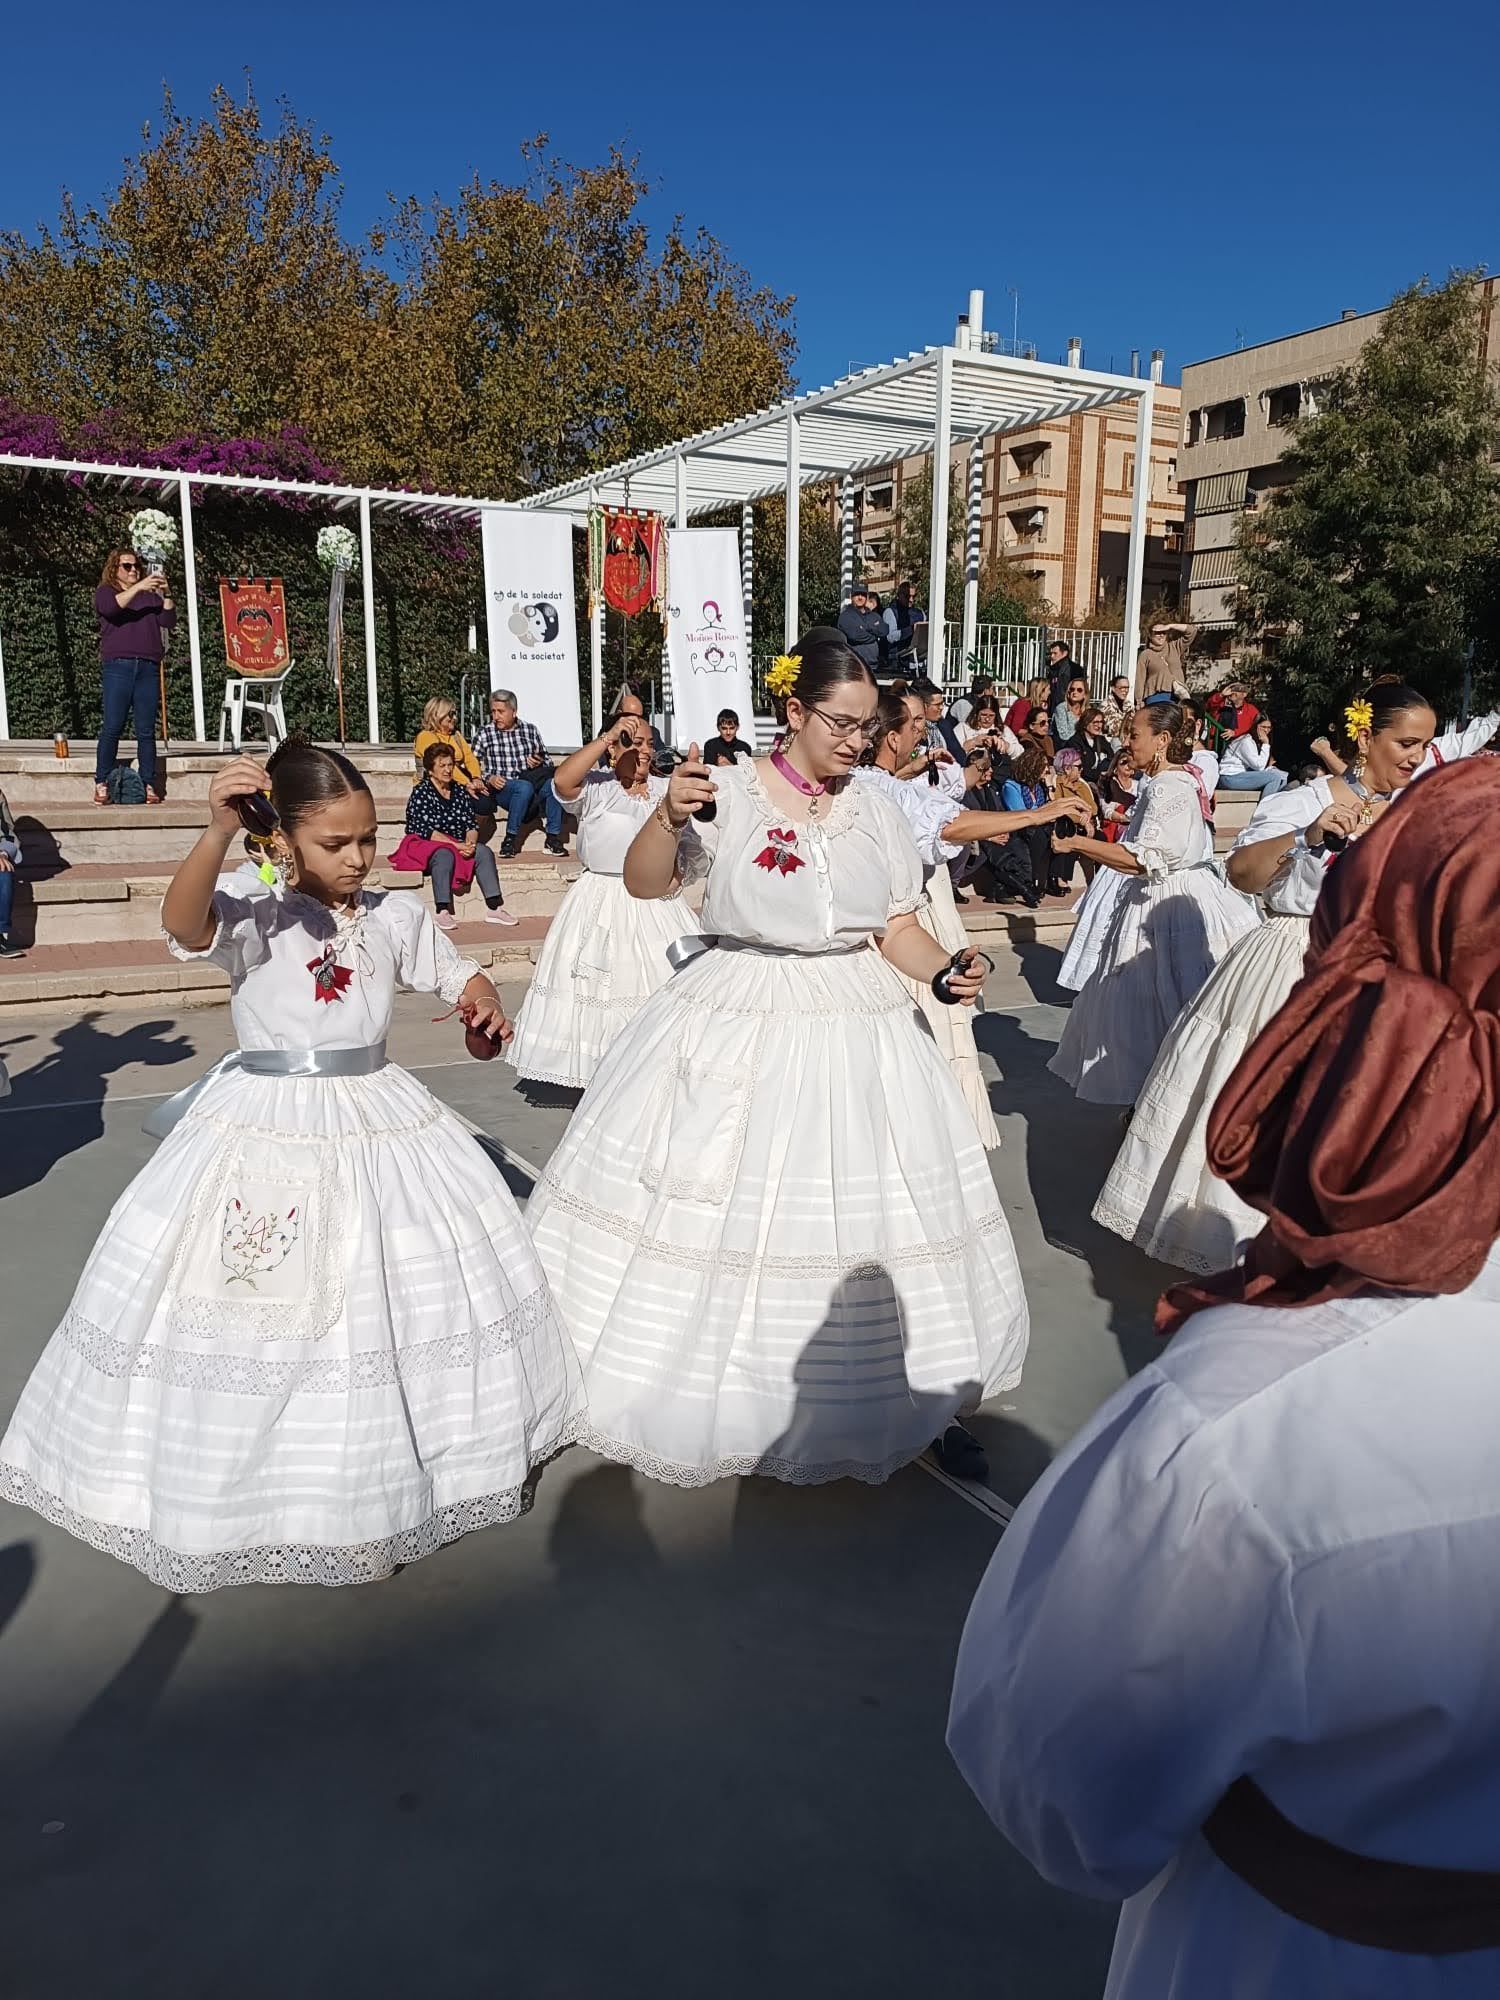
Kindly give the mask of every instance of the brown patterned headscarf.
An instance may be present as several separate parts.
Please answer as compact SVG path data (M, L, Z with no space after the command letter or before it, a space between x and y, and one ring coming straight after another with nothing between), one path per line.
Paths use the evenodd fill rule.
M1411 1294L1457 1293L1473 1282L1500 1233L1500 763L1485 757L1452 765L1417 782L1329 872L1314 914L1304 977L1247 1051L1216 1102L1207 1131L1210 1165L1268 1222L1236 1270L1172 1288L1158 1305L1157 1329L1170 1334L1198 1309L1221 1303L1303 1306L1376 1288Z

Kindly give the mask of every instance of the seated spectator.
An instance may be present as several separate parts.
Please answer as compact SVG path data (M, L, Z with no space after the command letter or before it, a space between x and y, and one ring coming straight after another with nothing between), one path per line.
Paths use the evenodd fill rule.
M702 761L709 766L733 764L739 756L753 761L754 753L752 747L738 736L739 717L736 711L726 708L720 712L717 720L718 734L702 747Z
M0 791L0 957L24 956L24 950L12 941L10 934L16 879L16 870L21 858L21 850L15 822L4 793Z
M997 754L1011 760L1019 756L1022 746L1014 734L1001 720L997 696L991 693L982 695L971 704L968 722L959 730L966 752L977 744L982 744Z
M439 696L430 699L424 706L421 729L414 739L414 754L418 769L413 778L413 785L420 784L425 774L424 753L433 743L442 743L452 750L456 779L472 796L489 804L490 794L478 761L471 747L457 730L457 710L450 699Z
M1067 683L1064 697L1052 710L1052 732L1055 742L1060 745L1071 743L1089 703L1087 684L1082 676L1074 675Z
M487 909L486 922L513 927L519 920L504 909L495 858L488 844L479 840L474 799L456 782L453 752L448 743L430 743L423 755L425 776L407 800L404 838L390 859L397 870L421 870L430 877L438 927L448 931L455 927L454 897L477 875Z
M1086 808L1090 821L1079 829L1092 836L1099 809L1093 791L1082 775L1082 755L1075 742L1058 747L1053 761L1056 781L1053 797L1058 798L1075 798ZM1065 889L1071 885L1073 878L1073 862L1079 857L1065 852L1052 856L1052 880ZM1084 882L1092 879L1093 865L1084 861Z
M1248 732L1233 737L1225 746L1219 781L1221 787L1234 791L1254 791L1265 797L1273 796L1287 784L1287 774L1271 762L1271 718L1261 715Z
M623 682L611 710L611 716L616 719L632 715L642 720L649 731L653 758L659 758L667 754L664 740L656 726L649 718L646 703L646 690L637 680L629 679ZM607 758L603 765L608 768Z
M545 824L547 852L565 856L568 850L562 833L564 809L551 788L552 766L537 728L519 718L514 692L500 688L490 697L490 720L477 734L475 748L485 781L498 811L506 815L507 827L501 850L502 858L511 858L520 852L527 820L540 800Z
M926 738L929 749L936 751L945 750L962 766L964 746L957 728L946 712L946 698L942 689L930 680L923 679L914 683L911 692L921 698L924 704L926 723Z
M1047 803L1052 793L1048 781L1052 775L1049 757L1036 740L1029 740L1001 788L1001 808L1008 811L1029 811ZM1031 908L1045 894L1056 893L1051 846L1052 829L1046 823L1024 827L1011 835L1008 843L1013 854L1025 861L1026 901ZM1037 719L1045 726L1044 710Z
M1137 774L1129 748L1117 752L1109 774L1099 791L1102 837L1108 841L1119 840L1135 806Z
M1085 783L1096 790L1107 775L1114 760L1114 749L1109 741L1105 727L1104 710L1096 703L1085 708L1071 746L1079 752L1081 760L1081 774Z
M1014 702L1005 717L1006 724L1019 738L1023 735L1034 711L1040 708L1045 722L1051 721L1048 715L1049 680L1042 678L1029 681L1025 695Z
M1104 734L1117 751L1122 748L1129 734L1134 705L1129 677L1120 673L1112 679L1110 695L1103 706Z
M1050 777L1051 762L1056 746L1049 732L1049 719L1044 708L1038 705L1033 707L1030 715L1020 734L1023 752L1029 745L1038 748L1046 761L1046 767Z
M1224 749L1234 737L1250 733L1259 717L1259 710L1248 698L1244 682L1236 679L1228 682L1208 697L1205 704L1205 743L1222 757Z

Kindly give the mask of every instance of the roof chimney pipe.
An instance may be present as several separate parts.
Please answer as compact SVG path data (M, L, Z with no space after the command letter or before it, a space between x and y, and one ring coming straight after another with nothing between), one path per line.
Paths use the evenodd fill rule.
M1345 308L1341 313L1341 321L1346 322L1354 320L1359 316L1357 310L1352 308Z
M1164 362L1164 350L1156 349L1151 351L1150 364L1150 380L1155 384L1161 384L1163 380Z
M1136 349L1130 350L1129 373L1132 378L1138 377L1140 373L1140 351Z
M982 290L971 290L969 294L967 316L969 331L969 345L975 351L982 351L984 343L984 294Z
M1067 359L1066 364L1069 368L1076 369L1082 366L1082 340L1078 337L1069 337L1067 344Z
M961 350L967 350L971 346L970 325L967 314L959 314L954 339L954 346Z

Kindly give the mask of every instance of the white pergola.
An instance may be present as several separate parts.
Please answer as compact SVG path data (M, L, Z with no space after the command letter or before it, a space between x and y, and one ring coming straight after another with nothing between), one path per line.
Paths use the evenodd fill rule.
M1117 403L1135 406L1136 443L1124 620L1127 635L1139 626L1150 474L1153 379L1088 371L1079 364L1080 344L1070 343L1069 362L1055 365L986 352L982 330L983 294L973 293L954 342L854 374L831 385L525 498L523 507L569 512L579 523L596 504L660 512L678 526L737 507L741 510L742 561L748 633L754 501L781 493L786 501L784 643L789 649L797 636L801 489L833 481L840 485L844 595L853 579L853 477L922 454L934 459L928 671L940 679L943 670L952 447L969 444L962 647L965 660L975 648L983 495L983 440ZM600 709L602 607L596 609L592 639L595 713Z
M191 489L210 487L246 495L296 495L318 500L336 514L357 510L361 549L368 739L372 744L380 742L374 608L372 515L376 513L426 514L438 517L471 519L507 504L488 499L203 472L184 472L113 463L0 453L0 469L48 472L78 477L86 487L95 482L121 484L145 504L176 503L180 520L184 607L187 621L195 737L201 743L207 736ZM2 659L0 655L0 741L10 736Z

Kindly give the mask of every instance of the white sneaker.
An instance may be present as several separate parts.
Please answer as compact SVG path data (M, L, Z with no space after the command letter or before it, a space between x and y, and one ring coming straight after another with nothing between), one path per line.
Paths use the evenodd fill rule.
M490 924L512 927L518 926L520 919L502 906L492 909L487 909L484 921Z
M438 910L435 915L435 922L437 927L445 931L451 931L457 927L457 919L452 912L445 910Z

